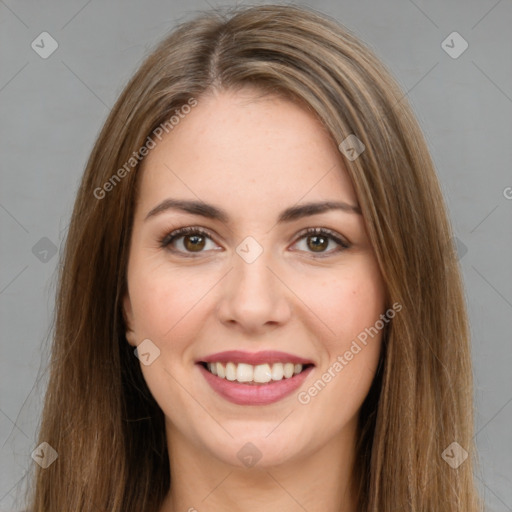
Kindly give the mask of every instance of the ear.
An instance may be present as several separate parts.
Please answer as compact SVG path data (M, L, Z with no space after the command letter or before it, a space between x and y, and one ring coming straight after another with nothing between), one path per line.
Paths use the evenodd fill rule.
M129 344L135 347L137 346L135 337L135 333L132 328L133 324L133 314L131 301L127 292L123 298L123 317L126 328L125 335L127 340Z

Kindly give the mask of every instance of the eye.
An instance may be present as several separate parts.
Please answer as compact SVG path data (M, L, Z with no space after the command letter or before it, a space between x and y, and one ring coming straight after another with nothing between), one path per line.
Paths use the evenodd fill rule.
M173 252L186 253L201 253L207 245L206 241L213 241L209 233L201 228L195 227L184 227L171 232L163 237L159 242L160 246L163 248L167 248Z
M324 257L334 253L338 253L349 248L350 244L335 233L325 228L308 228L306 231L302 232L299 241L305 241L306 252L311 252L322 255L313 257ZM332 242L339 247L329 251L325 251L329 246L330 242Z
M212 238L206 230L198 227L185 227L173 231L159 240L160 247L188 256L201 253L208 249L207 244L208 241L213 242ZM338 253L350 247L351 245L334 232L325 228L309 228L299 234L299 241L294 244L296 245L300 242L305 241L305 251L315 253L314 257L324 257L334 253ZM327 251L326 250L331 242L336 246L333 250Z

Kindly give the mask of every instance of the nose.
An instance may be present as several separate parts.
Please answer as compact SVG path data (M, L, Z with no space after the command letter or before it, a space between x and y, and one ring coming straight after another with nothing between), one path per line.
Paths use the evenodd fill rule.
M225 278L217 311L220 321L225 324L235 325L241 330L255 334L261 333L270 328L273 329L279 325L287 322L291 316L290 291L279 277L279 272L274 269L275 265L265 251L254 261L249 263L237 254L233 256L233 268Z

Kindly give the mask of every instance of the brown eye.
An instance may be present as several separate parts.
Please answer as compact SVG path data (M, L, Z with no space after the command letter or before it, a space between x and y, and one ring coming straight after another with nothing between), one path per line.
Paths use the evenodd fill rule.
M189 227L178 229L166 235L160 241L160 246L167 249L172 252L187 255L194 254L199 254L208 250L208 242L214 245L214 243L210 235L205 231L199 228Z
M329 240L327 237L320 235L314 235L306 237L308 241L307 243L308 247L312 249L315 252L322 252L327 248L329 244Z
M193 252L196 251L200 251L204 248L205 244L205 237L201 235L187 235L183 237L184 242L183 243L184 247L189 251Z
M303 244L303 248L299 247L301 251L308 253L317 253L312 257L325 257L339 253L349 248L351 244L343 239L340 235L325 228L308 228L306 231L302 232L297 244ZM331 250L327 250L332 242L333 247Z
M194 254L199 255L204 252L208 252L208 242L215 243L208 232L200 228L190 227L185 227L174 231L163 237L160 241L160 246L167 249L172 252L181 254L185 256ZM296 244L303 243L305 247L299 250L308 253L315 253L320 257L328 256L337 253L341 252L349 248L351 244L343 239L336 233L324 228L308 228L300 237ZM327 250L331 242L334 246L333 250Z

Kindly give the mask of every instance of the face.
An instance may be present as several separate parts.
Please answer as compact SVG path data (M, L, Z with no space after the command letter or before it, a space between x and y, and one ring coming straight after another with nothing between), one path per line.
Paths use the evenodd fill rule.
M147 156L141 176L128 265L128 290L124 303L128 342L139 350L141 369L150 391L164 413L169 445L188 446L205 457L241 467L254 450L260 467L293 462L354 441L357 414L375 375L381 347L381 331L362 342L364 330L376 325L384 312L384 286L352 185L336 146L315 118L294 103L279 98L260 97L250 89L201 97L198 103ZM301 208L308 203L340 203L339 207L321 211ZM168 201L199 202L200 207L171 205Z

